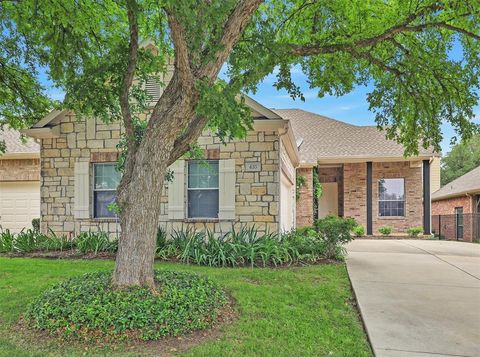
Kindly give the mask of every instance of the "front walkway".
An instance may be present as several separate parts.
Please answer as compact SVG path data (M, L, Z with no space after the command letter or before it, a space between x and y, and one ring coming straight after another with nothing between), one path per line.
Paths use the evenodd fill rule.
M392 356L418 357L433 356L480 356L480 245L459 242L413 240L356 240L347 245L348 253L347 267L373 349L377 357Z

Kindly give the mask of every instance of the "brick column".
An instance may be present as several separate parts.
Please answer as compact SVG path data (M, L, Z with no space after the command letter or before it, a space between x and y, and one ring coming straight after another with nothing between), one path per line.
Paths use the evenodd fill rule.
M305 186L300 189L300 197L296 203L296 227L308 226L313 224L313 173L312 168L298 168L297 171L297 176L304 176L306 179Z

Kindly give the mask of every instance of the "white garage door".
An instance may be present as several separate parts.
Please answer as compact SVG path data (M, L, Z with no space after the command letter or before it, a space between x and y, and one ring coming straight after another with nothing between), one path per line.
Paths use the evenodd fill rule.
M23 227L31 228L31 222L33 218L40 218L40 185L38 181L35 182L0 182L0 226L5 229L7 228L15 232L19 232Z

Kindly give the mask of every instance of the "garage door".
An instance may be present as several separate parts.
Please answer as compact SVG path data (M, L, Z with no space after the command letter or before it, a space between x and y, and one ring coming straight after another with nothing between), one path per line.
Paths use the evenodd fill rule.
M4 229L7 228L15 232L19 232L23 227L31 228L31 222L33 218L40 218L40 186L39 182L0 182L0 224Z

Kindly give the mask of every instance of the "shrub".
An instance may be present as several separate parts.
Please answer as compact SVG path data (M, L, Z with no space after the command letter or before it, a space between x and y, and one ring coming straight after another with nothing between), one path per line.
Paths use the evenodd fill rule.
M39 232L40 230L40 218L36 218L32 219L31 223L34 231L35 231Z
M84 254L88 253L92 253L97 254L100 252L108 252L113 253L117 251L118 246L118 242L115 240L110 240L107 233L102 231L98 232L93 232L89 231L87 232L83 232L78 235L74 238L74 243L80 253Z
M383 226L379 228L379 232L383 235L385 236L389 236L390 235L392 231L392 227L388 226Z
M157 235L157 256L166 259L178 259L183 262L201 265L226 267L245 266L262 266L292 264L317 260L323 257L324 246L313 229L298 231L293 231L282 235L261 233L254 227L241 226L238 230L233 229L224 235L217 236L209 230L201 231L196 231L192 228L174 230L169 240L163 231Z
M69 279L52 287L31 303L28 308L25 317L35 328L52 332L68 338L112 337L119 338L139 338L145 340L156 340L166 336L177 336L195 330L208 328L215 322L227 300L224 292L210 280L191 273L167 271L155 271L155 280L158 292L148 288L138 287L114 290L110 284L111 272L101 272L91 273Z
M365 228L363 226L359 225L358 224L355 228L354 226L353 233L354 233L356 237L361 237L365 235Z
M351 234L353 230L357 225L356 221L351 218L341 218L334 215L330 215L315 222L315 227L318 233L319 237L324 243L324 247L325 251L324 254L327 259L342 259L346 252L343 245L347 243L353 239Z
M5 229L5 230L1 229L0 232L0 253L3 253L12 252L14 248L14 239L15 239L14 235L9 229Z
M412 227L407 230L408 235L411 237L418 237L419 234L423 234L423 227Z

